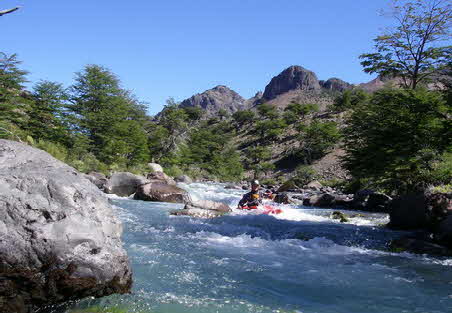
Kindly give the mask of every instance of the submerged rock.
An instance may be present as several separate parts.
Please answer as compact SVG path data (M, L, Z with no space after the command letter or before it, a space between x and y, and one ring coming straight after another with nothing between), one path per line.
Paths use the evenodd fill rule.
M341 223L345 223L349 221L348 217L343 213L339 211L334 211L330 216L331 219L336 219L340 220Z
M230 207L224 203L216 202L208 200L199 200L195 201L191 201L185 205L184 209L180 210L175 210L170 212L171 215L177 215L175 216L185 215L195 217L208 218L212 218L222 216L232 211Z
M79 172L54 158L45 152L20 143L0 139L0 312L30 312L42 306L91 296L98 297L116 293L125 293L130 291L132 281L131 272L127 256L120 239L122 231L121 225L103 193Z
M188 193L184 190L180 188L173 185L169 185L163 182L156 181L148 183L139 186L134 196L134 200L154 201L161 202L180 203L184 203L189 202L190 199Z
M418 254L426 254L440 256L452 256L452 251L446 247L437 244L430 241L415 238L406 237L402 238L396 239L390 242L389 247L390 251L395 252L408 252Z
M293 202L287 193L278 193L273 200L275 202L281 204L289 204Z
M148 182L149 182L145 177L126 172L117 172L112 175L108 181L105 186L105 192L109 194L115 194L119 196L126 197L131 195L135 193L138 187L139 186Z

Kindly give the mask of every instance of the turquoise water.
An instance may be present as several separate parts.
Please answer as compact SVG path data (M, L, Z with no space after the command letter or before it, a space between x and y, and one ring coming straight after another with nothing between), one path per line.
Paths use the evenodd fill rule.
M350 223L342 224L328 218L330 210L310 209L294 206L282 206L284 213L277 216L253 215L236 212L229 216L209 220L186 217L170 217L168 211L182 206L170 204L145 202L116 198L111 200L124 224L123 240L129 255L134 274L133 294L129 295L113 296L100 299L87 299L52 312L68 312L75 308L118 306L132 312L174 313L181 312L206 313L259 312L348 313L395 312L452 312L452 259L438 258L408 254L394 254L385 251L387 241L401 234L383 229L380 225L388 222L387 215L373 214L352 219ZM184 187L189 190L193 197L217 200L236 206L243 191L226 190L220 185L192 184Z

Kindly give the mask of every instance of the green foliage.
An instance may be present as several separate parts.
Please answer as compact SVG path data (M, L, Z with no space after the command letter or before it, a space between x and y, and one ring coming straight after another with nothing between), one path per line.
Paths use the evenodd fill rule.
M341 136L336 123L331 121L323 122L314 119L309 126L303 124L299 125L298 130L300 131L299 138L301 145L301 147L298 153L299 156L305 164L310 164L314 161L322 157L339 142Z
M183 172L178 166L174 165L172 165L172 166L164 168L164 173L172 177L176 177L180 176L184 174L184 170Z
M292 124L302 119L307 115L311 113L316 112L320 109L319 108L317 104L307 104L291 103L285 108L284 119L287 124Z
M255 131L258 136L265 141L273 141L279 138L284 132L287 127L287 125L284 119L272 119L268 120L258 121L255 125Z
M262 175L267 176L269 172L275 169L275 165L268 161L272 158L272 153L268 147L262 146L254 146L256 147L249 148L246 153L247 158L246 162L247 168L253 170L255 178L260 179Z
M301 165L297 167L291 180L296 185L301 187L316 179L317 176L315 171L312 167L305 165Z
M34 87L32 96L34 100L30 106L29 114L29 120L26 127L30 133L34 138L63 143L67 144L69 140L69 127L66 122L65 113L66 103L68 99L68 95L62 85L58 83L47 81L39 81Z
M253 123L256 117L254 112L250 110L242 110L244 111L239 111L235 112L232 116L236 123L240 126L241 126L247 123Z
M199 107L187 107L183 108L188 119L192 121L197 121L201 119L203 117L204 113L203 109Z
M435 186L430 189L430 192L435 193L452 193L452 184L449 184L445 185Z
M257 107L258 112L260 116L260 117L268 119L275 119L279 117L279 113L277 108L273 105L266 103L262 103L264 104L259 104Z
M35 145L36 148L43 150L47 152L57 159L63 162L66 162L68 157L68 151L66 147L61 144L47 141L40 139L42 140L38 140L38 141Z
M440 0L415 0L411 1L395 0L394 10L391 14L396 23L395 27L374 39L377 52L360 55L365 72L378 74L391 77L401 77L404 87L415 89L418 84L444 68L451 61L452 51L451 46L440 47L439 42L450 40L450 21L452 17L452 10L449 2Z
M24 83L27 82L26 76L29 72L19 69L21 62L17 60L17 54L8 55L0 51L0 122L3 128L7 129L12 127L12 124L24 130L28 117L26 113L29 109L30 101L28 94L24 92Z
M370 96L368 93L363 90L359 89L353 90L346 90L340 95L336 98L332 107L333 111L342 112L349 109L352 109L358 105L365 102L369 100Z
M440 93L420 89L418 90L383 90L374 94L368 103L357 106L347 121L347 126L344 132L346 156L343 163L356 180L366 179L376 186L400 192L416 191L448 177L440 173L448 173L443 170L441 159L450 161L450 156L444 152L450 152L452 133L452 125L450 120L451 108ZM433 175L434 170L437 174Z
M240 156L230 145L233 134L230 124L226 121L209 125L209 121L205 121L200 127L192 129L185 144L179 146L179 151L164 159L163 164L171 168L175 166L182 169L187 172L194 167L198 168L200 173L205 173L212 177L227 181L236 181L240 179L243 173L243 167L240 161Z
M82 72L76 74L76 81L72 88L72 100L73 104L70 108L74 114L74 123L78 132L86 135L89 139L89 150L101 161L108 164L118 163L127 166L146 161L148 157L147 136L142 126L139 122L142 111L140 105L135 102L128 91L121 88L119 79L106 68L96 65L87 65Z

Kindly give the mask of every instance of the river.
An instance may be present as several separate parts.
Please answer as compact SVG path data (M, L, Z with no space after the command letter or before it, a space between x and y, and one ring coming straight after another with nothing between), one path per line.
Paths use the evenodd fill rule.
M301 206L281 206L284 212L278 216L256 215L235 211L230 215L214 219L169 216L169 211L182 205L137 201L120 198L111 198L124 227L123 239L134 273L133 293L129 295L115 295L99 299L86 299L62 308L54 309L53 312L72 312L94 306L94 312L103 312L102 308L119 307L127 312L158 313L236 313L252 312L317 313L351 313L452 312L452 259L431 257L404 253L391 253L386 250L386 243L392 238L400 236L400 232L390 231L381 226L389 221L385 214L368 214L354 218L343 224L329 218L331 210L306 208ZM220 184L192 184L183 186L193 197L220 201L235 207L244 191L240 190L227 190Z

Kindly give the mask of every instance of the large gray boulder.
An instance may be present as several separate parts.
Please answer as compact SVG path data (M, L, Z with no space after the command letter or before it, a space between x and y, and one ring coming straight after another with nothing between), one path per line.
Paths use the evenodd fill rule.
M131 195L135 193L138 187L139 186L149 182L145 177L126 172L117 172L112 175L109 179L104 188L106 193L111 194L115 194L119 196L126 197Z
M131 271L126 253L122 246L121 239L122 227L103 193L74 169L55 159L45 152L17 142L0 139L0 312L30 312L41 306L92 296L98 297L116 293L128 293L132 282Z
M139 186L134 196L134 200L153 201L159 202L180 203L185 203L190 201L190 197L186 191L178 187L164 183L164 182L155 181Z

